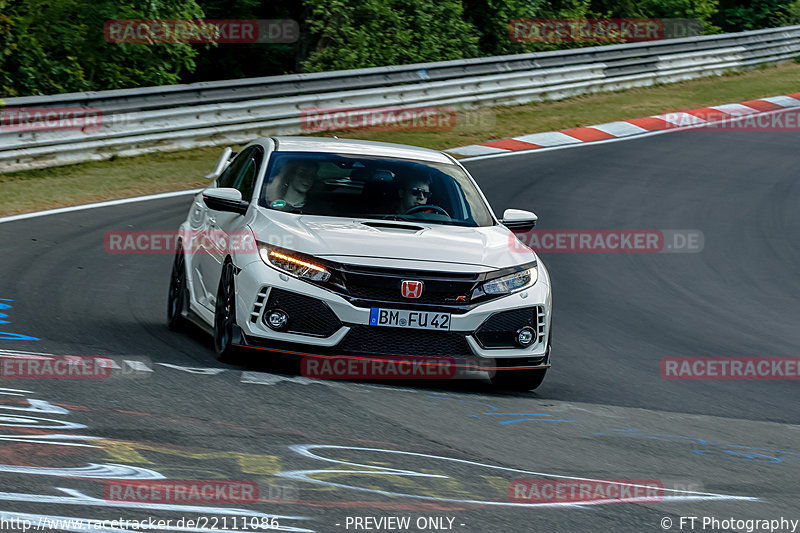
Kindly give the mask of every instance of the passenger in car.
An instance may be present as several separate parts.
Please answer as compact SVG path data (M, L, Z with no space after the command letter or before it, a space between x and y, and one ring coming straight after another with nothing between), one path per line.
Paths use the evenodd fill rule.
M289 161L284 166L266 187L267 205L284 210L301 209L306 205L308 191L313 187L317 178L319 165L316 161Z

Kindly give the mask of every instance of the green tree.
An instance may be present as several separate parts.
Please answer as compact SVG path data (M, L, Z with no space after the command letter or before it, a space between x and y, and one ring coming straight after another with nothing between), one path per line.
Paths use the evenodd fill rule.
M697 19L704 23L704 33L718 33L721 29L713 24L713 19L719 8L719 0L592 0L592 9L606 17L615 18L660 18Z
M308 26L313 44L307 60L302 63L305 71L324 71L465 58L479 56L478 36L473 26L464 20L461 0L438 0L434 3L427 0L304 0L309 11Z
M187 43L145 44L108 42L104 36L104 23L110 19L194 19L203 17L202 11L194 0L151 0L146 3L122 3L115 0L95 0L88 5L84 0L0 0L3 4L0 27L8 31L0 39L0 96L47 94L179 83L182 72L194 69L193 57L198 53Z
M800 25L800 0L795 0L787 5L785 11L780 20L780 25Z
M193 45L199 53L195 60L197 69L183 77L185 82L268 76L295 72L299 67L300 42L288 44L266 43ZM207 19L291 19L301 22L304 11L302 4L296 0L197 0Z
M501 55L587 46L587 43L560 42L556 43L540 42L521 42L513 39L508 25L515 19L548 18L559 19L589 18L593 16L590 5L590 0L465 0L469 7L466 11L467 18L478 28L481 36L481 55Z
M797 13L797 3L790 0L720 0L720 6L719 11L715 19L715 23L727 32L745 31L778 26L792 22L793 13Z

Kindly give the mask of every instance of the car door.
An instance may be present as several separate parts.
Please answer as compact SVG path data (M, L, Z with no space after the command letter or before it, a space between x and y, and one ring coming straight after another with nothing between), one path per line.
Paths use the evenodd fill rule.
M214 224L210 226L214 238L209 241L215 245L209 254L210 259L208 275L213 276L217 281L221 275L222 265L226 257L230 252L230 247L242 250L242 238L245 233L249 234L248 223L254 214L251 208L244 216L235 213L215 211ZM232 178L232 182L227 185L240 191L243 200L253 204L253 195L258 174L264 158L264 149L260 146L252 146L240 169ZM215 301L216 291L213 300Z
M216 299L216 294L221 273L221 269L227 250L227 235L239 226L243 229L245 217L235 213L213 210L202 204L199 228L193 248L195 250L194 265L199 291L196 290L195 299L206 308L213 311ZM236 188L243 192L243 200L252 201L252 193L260 163L263 158L263 149L259 146L252 146L240 152L217 180L216 186L220 188Z

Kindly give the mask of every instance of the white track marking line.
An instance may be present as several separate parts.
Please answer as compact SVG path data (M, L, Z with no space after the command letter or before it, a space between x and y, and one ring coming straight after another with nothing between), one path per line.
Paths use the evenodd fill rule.
M240 383L267 385L274 385L280 382L286 381L306 385L315 383L328 384L324 381L314 380L300 376L286 376L261 372L247 371L243 371L241 375Z
M476 155L505 153L508 150L493 147L478 145L467 145L469 146L458 147L447 151L447 152L461 155L474 156Z
M53 209L4 217L0 218L0 223L9 222L37 217L71 212L90 209L114 206L130 203L168 198L197 193L204 189L193 189L189 190L179 191L115 200L107 201L96 203Z
M711 106L710 108L734 115L754 114L762 112L757 109L741 104L723 104L725 105Z
M613 136L618 137L641 134L646 133L648 130L625 121L617 121L591 126L591 127Z
M797 107L800 106L800 100L787 96L775 96L773 97L761 98L760 100L766 101L787 108Z
M202 375L209 375L214 376L223 373L228 369L220 368L196 367L189 367L168 363L160 363L154 363L165 367L193 374Z
M538 133L512 137L512 139L545 147L569 144L583 143L578 139L558 131Z

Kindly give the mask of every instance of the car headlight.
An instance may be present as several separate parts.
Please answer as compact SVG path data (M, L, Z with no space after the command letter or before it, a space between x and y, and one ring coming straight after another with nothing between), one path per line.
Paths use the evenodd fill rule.
M264 263L278 270L298 278L318 282L326 282L331 276L331 274L320 261L312 257L262 243L259 243L259 254Z
M481 286L484 293L493 295L504 294L509 294L526 288L536 283L538 279L538 264L534 264L516 272L486 282Z

